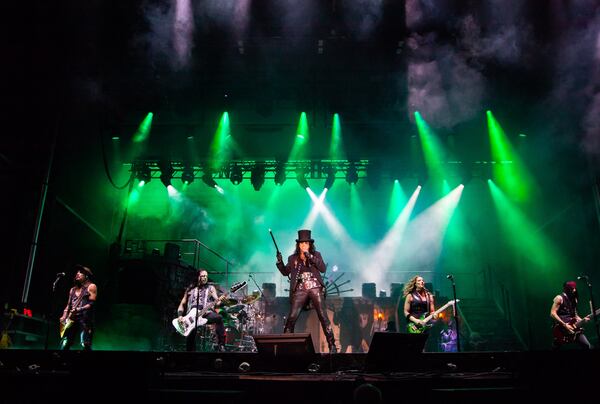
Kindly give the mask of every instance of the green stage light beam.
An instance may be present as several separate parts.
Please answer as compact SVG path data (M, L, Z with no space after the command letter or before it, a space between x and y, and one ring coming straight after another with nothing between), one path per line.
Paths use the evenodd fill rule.
M343 145L342 130L340 118L338 113L334 113L332 121L331 140L329 154L329 158L333 160L338 160L345 159L345 153Z
M415 217L407 226L401 247L398 254L395 258L401 262L417 267L425 267L434 268L436 267L441 254L443 244L449 224L459 204L464 186L460 185Z
M148 138L150 134L153 117L153 113L149 112L144 119L143 119L133 137L133 143L139 143L144 142Z
M373 252L370 254L373 258L367 268L367 272L371 273L373 281L382 281L394 261L395 254L401 243L418 197L422 186L418 185L402 209L396 217L392 225L382 240L373 248Z
M387 217L388 224L392 225L397 218L400 213L404 208L407 201L406 195L399 180L393 180L392 189L388 210Z
M219 123L214 135L210 150L210 154L212 162L210 167L215 171L220 169L224 162L229 159L233 149L238 149L231 135L230 117L226 110L221 116Z
M446 153L438 137L423 118L417 110L414 114L419 136L421 143L423 155L428 171L428 175L431 183L436 187L440 186L444 178L444 171L443 162L446 157Z
M507 196L492 180L488 180L489 189L497 212L498 218L508 244L523 257L530 261L533 265L529 266L530 269L540 275L544 275L555 270L571 268L571 265L555 243L545 236L540 230Z
M304 145L308 143L310 134L309 133L309 128L307 116L306 112L301 112L296 131L295 139L288 160L297 160L302 159L306 156L306 151Z
M520 157L516 152L504 130L494 116L492 112L488 110L486 113L492 158L495 163L493 167L494 178L498 184L506 193L512 199L519 202L528 202L532 200L533 193L537 193L537 186L532 176Z
M366 218L365 211L358 186L358 184L349 184L350 200L350 212L352 220L353 233L362 235L363 239L370 234L370 228L366 222ZM347 189L343 189L339 192L347 192Z

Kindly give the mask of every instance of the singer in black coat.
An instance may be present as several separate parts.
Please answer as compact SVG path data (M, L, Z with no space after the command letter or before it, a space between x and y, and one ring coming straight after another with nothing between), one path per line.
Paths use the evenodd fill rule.
M337 352L334 335L325 308L325 291L326 287L320 273L325 273L326 266L320 253L315 249L310 230L299 230L295 253L289 256L286 266L284 265L281 254L277 253L277 267L281 274L290 278L290 296L291 308L284 329L284 333L293 333L296 321L303 307L310 302L315 309L328 343L330 352L333 353Z

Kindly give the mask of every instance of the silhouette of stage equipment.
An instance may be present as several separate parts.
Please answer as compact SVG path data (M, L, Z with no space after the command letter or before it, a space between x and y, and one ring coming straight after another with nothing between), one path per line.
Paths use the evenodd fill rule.
M402 370L410 367L414 367L417 362L415 358L421 356L428 336L427 334L415 334L392 332L375 332L367 355L365 366L367 371L374 370Z
M314 355L315 353L311 335L310 333L286 333L284 334L270 334L254 335L254 340L259 354L261 355L273 357L280 356L293 356Z

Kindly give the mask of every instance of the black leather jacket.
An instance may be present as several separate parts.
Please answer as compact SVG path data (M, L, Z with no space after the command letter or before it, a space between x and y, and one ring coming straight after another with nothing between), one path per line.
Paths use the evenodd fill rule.
M276 265L281 274L290 278L290 298L292 295L296 288L298 279L298 273L300 269L300 265L299 264L301 260L298 254L293 254L288 257L287 265L279 262ZM322 278L321 273L326 273L326 266L319 251L315 251L312 258L309 263L309 268L311 272L318 281L324 288L326 287Z

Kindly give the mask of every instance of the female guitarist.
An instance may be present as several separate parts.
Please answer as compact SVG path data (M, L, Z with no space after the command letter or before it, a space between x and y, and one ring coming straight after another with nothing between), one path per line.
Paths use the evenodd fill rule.
M403 290L403 296L405 297L404 308L404 315L407 320L407 327L409 332L414 333L418 333L427 332L429 328L427 323L423 319L435 311L434 300L433 296L425 287L424 278L417 275L410 279L406 284Z
M60 319L61 327L61 334L60 349L67 350L71 347L78 333L79 333L81 344L84 350L92 350L93 322L93 306L95 303L97 295L97 286L89 280L93 275L90 269L80 265L75 266L77 270L74 280L74 285L70 290L67 304Z

